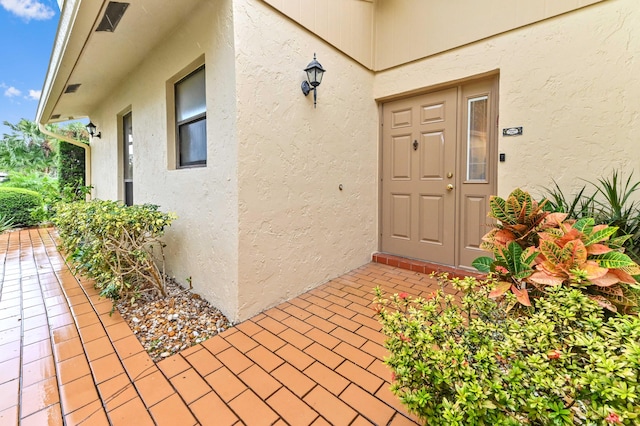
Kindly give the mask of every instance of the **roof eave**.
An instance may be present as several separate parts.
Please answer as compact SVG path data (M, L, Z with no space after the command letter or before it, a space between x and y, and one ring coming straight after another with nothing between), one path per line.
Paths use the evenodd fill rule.
M84 47L87 42L102 7L102 1L90 0L65 0L63 3L58 27L36 114L36 122L44 124L54 121L65 121L70 117L62 117L58 120L52 120L51 116L64 91L74 67L80 56ZM87 110L84 114L88 114Z

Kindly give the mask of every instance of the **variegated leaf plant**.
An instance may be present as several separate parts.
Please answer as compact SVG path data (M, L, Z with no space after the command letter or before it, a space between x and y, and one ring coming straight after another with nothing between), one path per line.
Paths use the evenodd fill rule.
M640 287L633 275L640 275L640 267L623 252L623 243L629 236L613 238L619 228L605 225L594 225L594 218L584 218L577 221L566 219L566 214L543 212L540 205L526 192L516 188L506 200L499 197L491 197L489 216L499 221L496 227L483 237L482 248L493 252L494 258L482 257L475 260L473 266L481 272L490 272L498 277L498 283L491 295L497 298L510 290L521 304L530 306L529 291L534 289L544 293L546 286L568 286L580 288L603 307L611 311L629 311L637 309L639 302Z

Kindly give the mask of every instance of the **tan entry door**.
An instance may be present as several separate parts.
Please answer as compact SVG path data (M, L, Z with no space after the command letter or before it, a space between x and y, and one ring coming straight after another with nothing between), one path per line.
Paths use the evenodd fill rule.
M383 104L382 229L381 249L385 252L447 265L469 267L474 259L483 253L478 249L482 235L488 230L486 217L489 197L495 190L495 128L489 123L495 123L494 80L451 88L389 103Z

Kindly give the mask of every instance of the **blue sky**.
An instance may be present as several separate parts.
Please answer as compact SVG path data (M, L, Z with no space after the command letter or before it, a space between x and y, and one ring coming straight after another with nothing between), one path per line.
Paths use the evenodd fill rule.
M60 12L56 0L0 0L0 136L11 131L1 123L5 121L16 123L22 118L34 120L41 91L46 73L57 28Z

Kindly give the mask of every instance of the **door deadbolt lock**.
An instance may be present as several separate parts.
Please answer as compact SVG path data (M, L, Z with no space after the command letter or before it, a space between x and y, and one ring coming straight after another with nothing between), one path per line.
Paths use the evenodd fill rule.
M453 177L453 173L449 172L447 175L447 178L451 179Z
M448 184L446 188L447 188L448 191L452 191L454 188L455 187L451 184Z
M417 140L414 140L413 144L413 148L415 152L418 148L418 144L419 145Z

